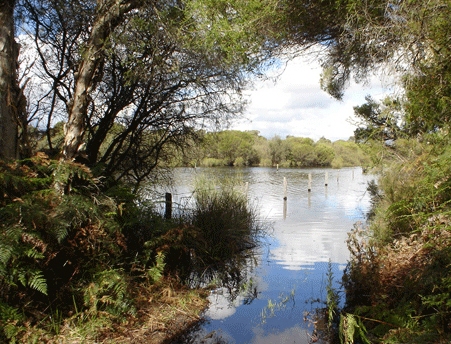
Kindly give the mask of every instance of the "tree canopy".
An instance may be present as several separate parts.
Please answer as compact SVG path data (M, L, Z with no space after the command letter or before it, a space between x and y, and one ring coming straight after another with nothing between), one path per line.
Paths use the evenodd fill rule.
M256 76L260 76L280 58L292 58L314 46L323 67L321 86L333 96L340 99L351 77L363 82L377 68L383 66L400 75L406 97L392 100L398 107L396 118L388 118L387 111L375 117L362 107L356 108L356 113L381 128L386 138L394 138L401 130L413 134L433 131L448 125L448 49L447 45L449 4L445 1L409 2L338 0L305 1L245 0L183 0L175 1L153 0L85 0L74 3L54 0L18 0L3 7L5 40L11 48L3 54L1 80L18 104L2 105L2 129L10 135L2 135L4 149L10 151L5 157L17 156L18 150L22 157L31 155L30 123L39 123L38 127L47 138L49 155L60 154L64 159L82 162L115 179L128 178L139 184L170 152L164 147L168 144L186 148L187 142L195 142L198 129L225 128L230 120L240 115L245 105L243 91ZM52 142L51 128L59 121L65 122L63 142ZM28 64L23 59L21 68L23 79L17 76L18 40L22 44L22 57L32 57ZM362 126L358 135L369 135ZM391 123L380 124L383 118Z

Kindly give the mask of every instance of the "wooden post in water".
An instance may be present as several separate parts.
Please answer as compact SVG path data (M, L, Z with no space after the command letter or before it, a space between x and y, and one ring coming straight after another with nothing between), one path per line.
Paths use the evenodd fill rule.
M277 172L279 169L279 164L277 164L276 166Z
M172 194L170 193L166 193L165 196L165 211L164 218L167 219L171 219L172 215Z
M246 182L245 185L245 197L247 198L248 197L249 183L250 182Z
M310 172L308 175L308 192L311 192L312 176L312 175Z
M288 200L284 199L283 206L283 218L285 221L287 214L287 201Z
M328 184L328 173L326 170L325 175L325 185L327 188Z
M285 176L283 180L284 186L284 198L282 199L287 200L287 180Z

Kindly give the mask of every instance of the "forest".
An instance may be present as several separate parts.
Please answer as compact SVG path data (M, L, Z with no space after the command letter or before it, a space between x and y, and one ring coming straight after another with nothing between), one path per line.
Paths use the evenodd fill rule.
M451 120L450 1L329 0L311 1L275 0L82 0L77 2L53 0L0 0L0 319L0 340L7 342L131 342L129 328L140 328L140 338L162 342L176 334L170 320L182 314L192 321L205 306L205 289L194 288L200 275L214 276L227 264L223 279L241 275L239 256L258 243L261 225L242 197L227 185L218 192L198 192L195 209L179 218L165 220L141 194L143 184L158 183L169 165L284 166L288 167L364 165L378 175L378 181L367 186L373 201L367 224L350 231L348 244L351 256L343 277L346 297L343 309L329 301L329 325L341 343L447 343L451 340L450 129ZM323 67L320 83L324 91L341 100L351 80L362 84L375 75L389 75L397 90L383 99L366 98L366 104L356 104L354 111L359 119L353 142L291 137L264 139L255 132L227 131L228 125L242 113L246 103L243 91L281 62L313 51ZM220 235L219 243L210 239Z
M353 166L368 166L369 160L363 149L351 138L347 141L340 140L332 142L324 137L315 142L314 139L290 136L282 139L277 135L270 139L261 136L255 131L240 131L229 130L212 133L206 133L199 148L195 148L175 161L181 161L182 166L234 166L239 167L246 166L285 167L328 167L337 168Z

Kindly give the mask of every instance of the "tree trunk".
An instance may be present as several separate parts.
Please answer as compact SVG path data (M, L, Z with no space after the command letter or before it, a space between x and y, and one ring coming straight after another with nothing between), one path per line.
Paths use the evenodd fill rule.
M21 93L19 85L18 87L17 71L19 47L14 38L14 12L15 0L0 0L0 159L18 159L18 115L19 99L21 99Z
M97 15L93 24L90 37L83 52L82 58L78 70L78 75L75 82L75 86L74 95L69 110L69 116L68 121L65 127L65 138L63 150L63 155L66 160L73 160L76 158L83 143L88 107L90 102L90 93L96 86L96 81L101 73L102 66L104 59L104 50L110 35L121 22L125 14L132 9L137 7L140 1L136 0L123 1L119 0L98 0L97 5Z

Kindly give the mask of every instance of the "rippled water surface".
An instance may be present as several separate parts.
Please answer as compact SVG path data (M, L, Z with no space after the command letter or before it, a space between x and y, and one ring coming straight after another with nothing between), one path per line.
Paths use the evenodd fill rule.
M322 307L326 296L326 274L330 260L335 279L340 279L349 256L345 241L356 222L364 220L365 214L369 207L369 196L366 192L367 183L373 177L362 174L361 168L348 168L337 170L325 169L224 168L199 169L177 169L173 190L174 202L186 204L194 188L194 181L199 174L217 178L235 176L242 180L243 186L248 183L248 199L258 207L261 219L272 223L272 229L257 252L257 261L249 266L249 280L247 292L232 300L225 289L217 289L210 295L211 306L205 313L206 321L194 336L193 343L218 343L218 338L225 343L310 343L313 328L310 321L304 321L306 315L314 314L316 308ZM286 201L284 201L284 178L286 182Z

